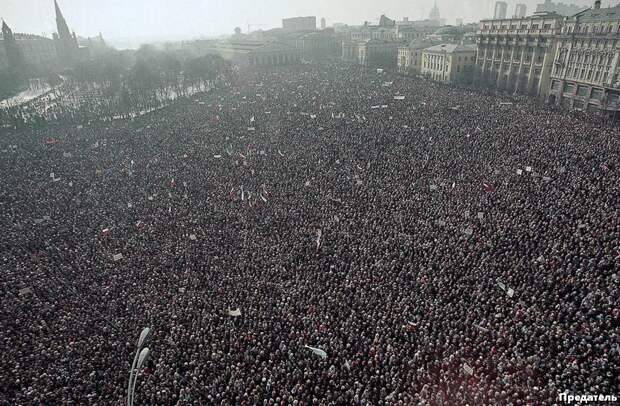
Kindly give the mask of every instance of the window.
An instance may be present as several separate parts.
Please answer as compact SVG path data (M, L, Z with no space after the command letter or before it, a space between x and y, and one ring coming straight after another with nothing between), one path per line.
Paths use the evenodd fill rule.
M589 91L588 87L584 86L579 86L577 90L577 95L582 97L586 97L588 95L588 91Z
M557 80L554 80L552 83L551 89L555 91L561 90L560 89L561 82Z
M566 83L564 86L564 88L563 92L567 94L574 94L576 89L576 87L575 85L570 83Z
M603 96L603 90L599 89L592 89L591 95L591 99L598 100L602 100Z

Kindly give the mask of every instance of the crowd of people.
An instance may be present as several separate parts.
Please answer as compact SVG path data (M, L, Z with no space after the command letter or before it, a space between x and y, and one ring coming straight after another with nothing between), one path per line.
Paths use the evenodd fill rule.
M144 326L152 329L146 344L151 353L137 380L136 405L557 405L559 393L620 395L620 241L619 130L605 122L473 90L365 71L355 67L330 64L291 66L240 75L231 83L138 118L82 125L58 123L35 129L0 129L1 210L0 405L123 404L137 339Z

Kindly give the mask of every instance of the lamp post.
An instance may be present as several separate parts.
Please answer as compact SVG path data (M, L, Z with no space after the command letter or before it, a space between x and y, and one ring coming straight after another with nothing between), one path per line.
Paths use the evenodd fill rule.
M137 350L131 367L128 385L127 398L127 406L133 406L137 376L139 371L148 357L149 353L149 348L142 348L143 345L148 337L150 332L150 328L146 327L142 330L137 345Z

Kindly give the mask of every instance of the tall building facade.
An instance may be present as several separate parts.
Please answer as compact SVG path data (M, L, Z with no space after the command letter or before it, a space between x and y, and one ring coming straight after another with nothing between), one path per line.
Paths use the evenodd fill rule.
M315 31L317 27L316 16L309 16L307 17L298 17L283 19L282 22L283 29L289 31Z
M599 0L594 7L567 19L558 37L558 45L555 55L551 79L550 91L547 101L567 108L605 112L615 115L620 108L620 42L620 6L601 9Z
M549 80L556 47L556 39L562 25L563 17L554 13L537 13L532 16L518 19L503 19L481 20L477 36L477 64L475 78L477 83L492 86L505 91L536 96L546 96L549 88Z
M495 4L494 15L493 19L505 19L507 15L507 3L503 1L497 1Z
M518 18L522 18L526 17L527 12L527 8L526 4L516 4L515 11L515 17Z

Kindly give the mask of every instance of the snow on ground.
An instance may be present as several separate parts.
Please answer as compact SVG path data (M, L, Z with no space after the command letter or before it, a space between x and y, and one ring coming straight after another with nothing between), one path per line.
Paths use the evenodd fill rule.
M45 86L35 89L28 89L8 99L0 101L0 108L15 106L23 104L31 100L41 96L53 89L48 85Z

